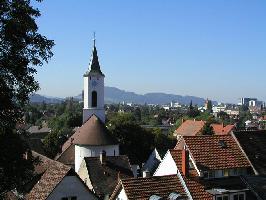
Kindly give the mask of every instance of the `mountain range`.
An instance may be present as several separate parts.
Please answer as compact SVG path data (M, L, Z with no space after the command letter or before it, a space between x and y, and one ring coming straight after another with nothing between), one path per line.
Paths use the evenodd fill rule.
M193 96L184 96L172 94L160 93L162 92L154 93L147 93L143 95L119 89L115 87L110 87L106 86L105 89L105 102L108 103L119 103L124 102L140 104L158 104L160 105L169 103L172 101L179 102L180 104L184 104L188 105L191 101L195 104L199 105L203 105L206 99L202 98ZM38 94L34 94L30 96L30 101L34 103L46 102L47 103L59 103L64 100L63 98L42 96ZM73 97L77 100L82 100L82 94L78 95ZM216 104L215 100L213 103Z

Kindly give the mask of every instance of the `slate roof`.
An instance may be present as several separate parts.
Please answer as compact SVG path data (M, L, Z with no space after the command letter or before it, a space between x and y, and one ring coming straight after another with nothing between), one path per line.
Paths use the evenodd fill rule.
M113 145L118 143L111 135L110 133L104 124L96 115L92 115L72 136L65 142L62 148L62 152L63 152L73 144L86 145L100 146L103 145Z
M233 176L235 177L228 177L216 179L201 179L197 177L183 177L184 180L193 198L193 200L213 200L213 195L207 190L220 189L224 189L229 191L240 190L247 190L248 188L246 184L242 181L241 177L237 176ZM248 200L255 200L254 195L250 194L248 190L247 192Z
M185 196L185 192L177 176L178 175L168 175L166 176L156 176L144 178L138 178L122 179L113 194L110 199L115 199L116 194L121 190L121 187L123 187L129 200L133 200L137 199L142 200L148 200L152 195L156 195L161 197L166 200L170 193L175 192Z
M101 164L100 159L99 157L85 157L84 160L85 158L86 167L88 171L90 180L92 184L94 192L100 197L103 197L108 194L111 195L114 190L119 178L128 178L133 177L133 175L130 163L128 157L124 155L119 155L121 156L105 156L106 160L105 164Z
M266 200L266 176L246 176L242 177L242 178L245 183L246 183L248 187L253 193L257 198L259 200Z
M176 128L175 134L185 136L194 136L200 133L202 129L205 124L205 122L203 121L190 120L186 120L186 121L182 123L180 127L177 130Z
M262 175L266 175L266 132L265 130L263 131L250 131L234 132L234 136L236 137L238 142L248 158L252 165L254 167L258 174Z
M92 53L92 57L90 61L89 67L89 71L87 71L84 75L84 76L88 76L93 73L96 73L101 75L104 76L104 75L101 70L100 67L99 61L97 53L97 50L95 44L94 45Z
M27 199L32 200L36 200L36 199L40 200L44 200L47 199L47 198L55 188L62 180L71 170L71 168L61 163L54 161L54 162L46 171L38 182L33 188L27 197Z
M202 170L216 170L223 169L242 168L251 167L247 159L244 155L239 147L236 142L231 135L221 135L219 136L196 136L198 137L185 136L183 137L186 145L188 148L189 152L192 156L195 161L198 168Z
M72 167L73 169L75 165L75 145L73 144L71 145L63 152L54 159L62 163L64 163L64 164Z

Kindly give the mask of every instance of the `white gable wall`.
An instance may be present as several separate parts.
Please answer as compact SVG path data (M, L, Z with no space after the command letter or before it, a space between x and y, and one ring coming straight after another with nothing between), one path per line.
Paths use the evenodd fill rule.
M128 200L127 196L124 189L122 189L116 198L116 200Z
M78 177L74 176L65 176L63 179L56 187L48 197L47 200L53 200L57 199L61 200L61 198L66 197L71 197L76 196L78 200L95 200L97 199L84 185Z
M159 176L170 175L177 174L177 167L175 162L172 156L171 155L170 151L167 151L167 152L161 163L159 165L157 169L154 174L154 176Z

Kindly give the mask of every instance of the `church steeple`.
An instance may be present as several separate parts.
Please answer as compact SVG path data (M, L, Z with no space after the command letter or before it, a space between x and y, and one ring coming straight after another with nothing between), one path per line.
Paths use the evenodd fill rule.
M104 79L105 77L100 68L95 41L95 35L94 37L94 41L92 54L90 62L88 71L85 73L83 78L84 80L84 97L83 118L83 122L84 122L93 115L96 115L104 124L105 120L104 99Z
M101 70L100 67L99 61L97 53L96 42L95 35L94 33L94 38L93 40L94 42L91 59L90 62L88 71L84 74L84 76L88 76L93 73L97 73L103 76L104 76L104 75Z

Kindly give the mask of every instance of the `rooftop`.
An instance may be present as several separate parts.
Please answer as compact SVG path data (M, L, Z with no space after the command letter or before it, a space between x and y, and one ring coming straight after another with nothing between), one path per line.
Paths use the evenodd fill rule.
M262 175L266 175L266 132L265 130L263 131L246 131L234 132L235 137L237 138L238 142L252 164L253 168L254 167L258 174Z
M153 195L155 195L165 199L172 193L174 193L179 194L186 198L185 193L185 192L180 182L180 181L176 175L170 175L166 176L156 176L144 178L138 178L122 179L113 194L110 199L114 199L116 194L119 192L119 188L123 187L129 200L133 200L137 199L142 200L147 200Z
M185 145L186 145L190 153L195 161L198 168L202 170L212 170L227 169L240 168L251 167L247 159L244 155L239 147L236 142L231 135L220 135L218 136L196 136L198 137L184 136Z
M101 163L99 157L87 157L83 159L85 159L86 167L88 171L91 183L95 192L99 197L103 197L107 194L111 195L115 188L118 182L118 178L128 178L133 177L133 175L129 161L128 157L123 155L119 155L121 156L105 156L106 160L104 164Z

